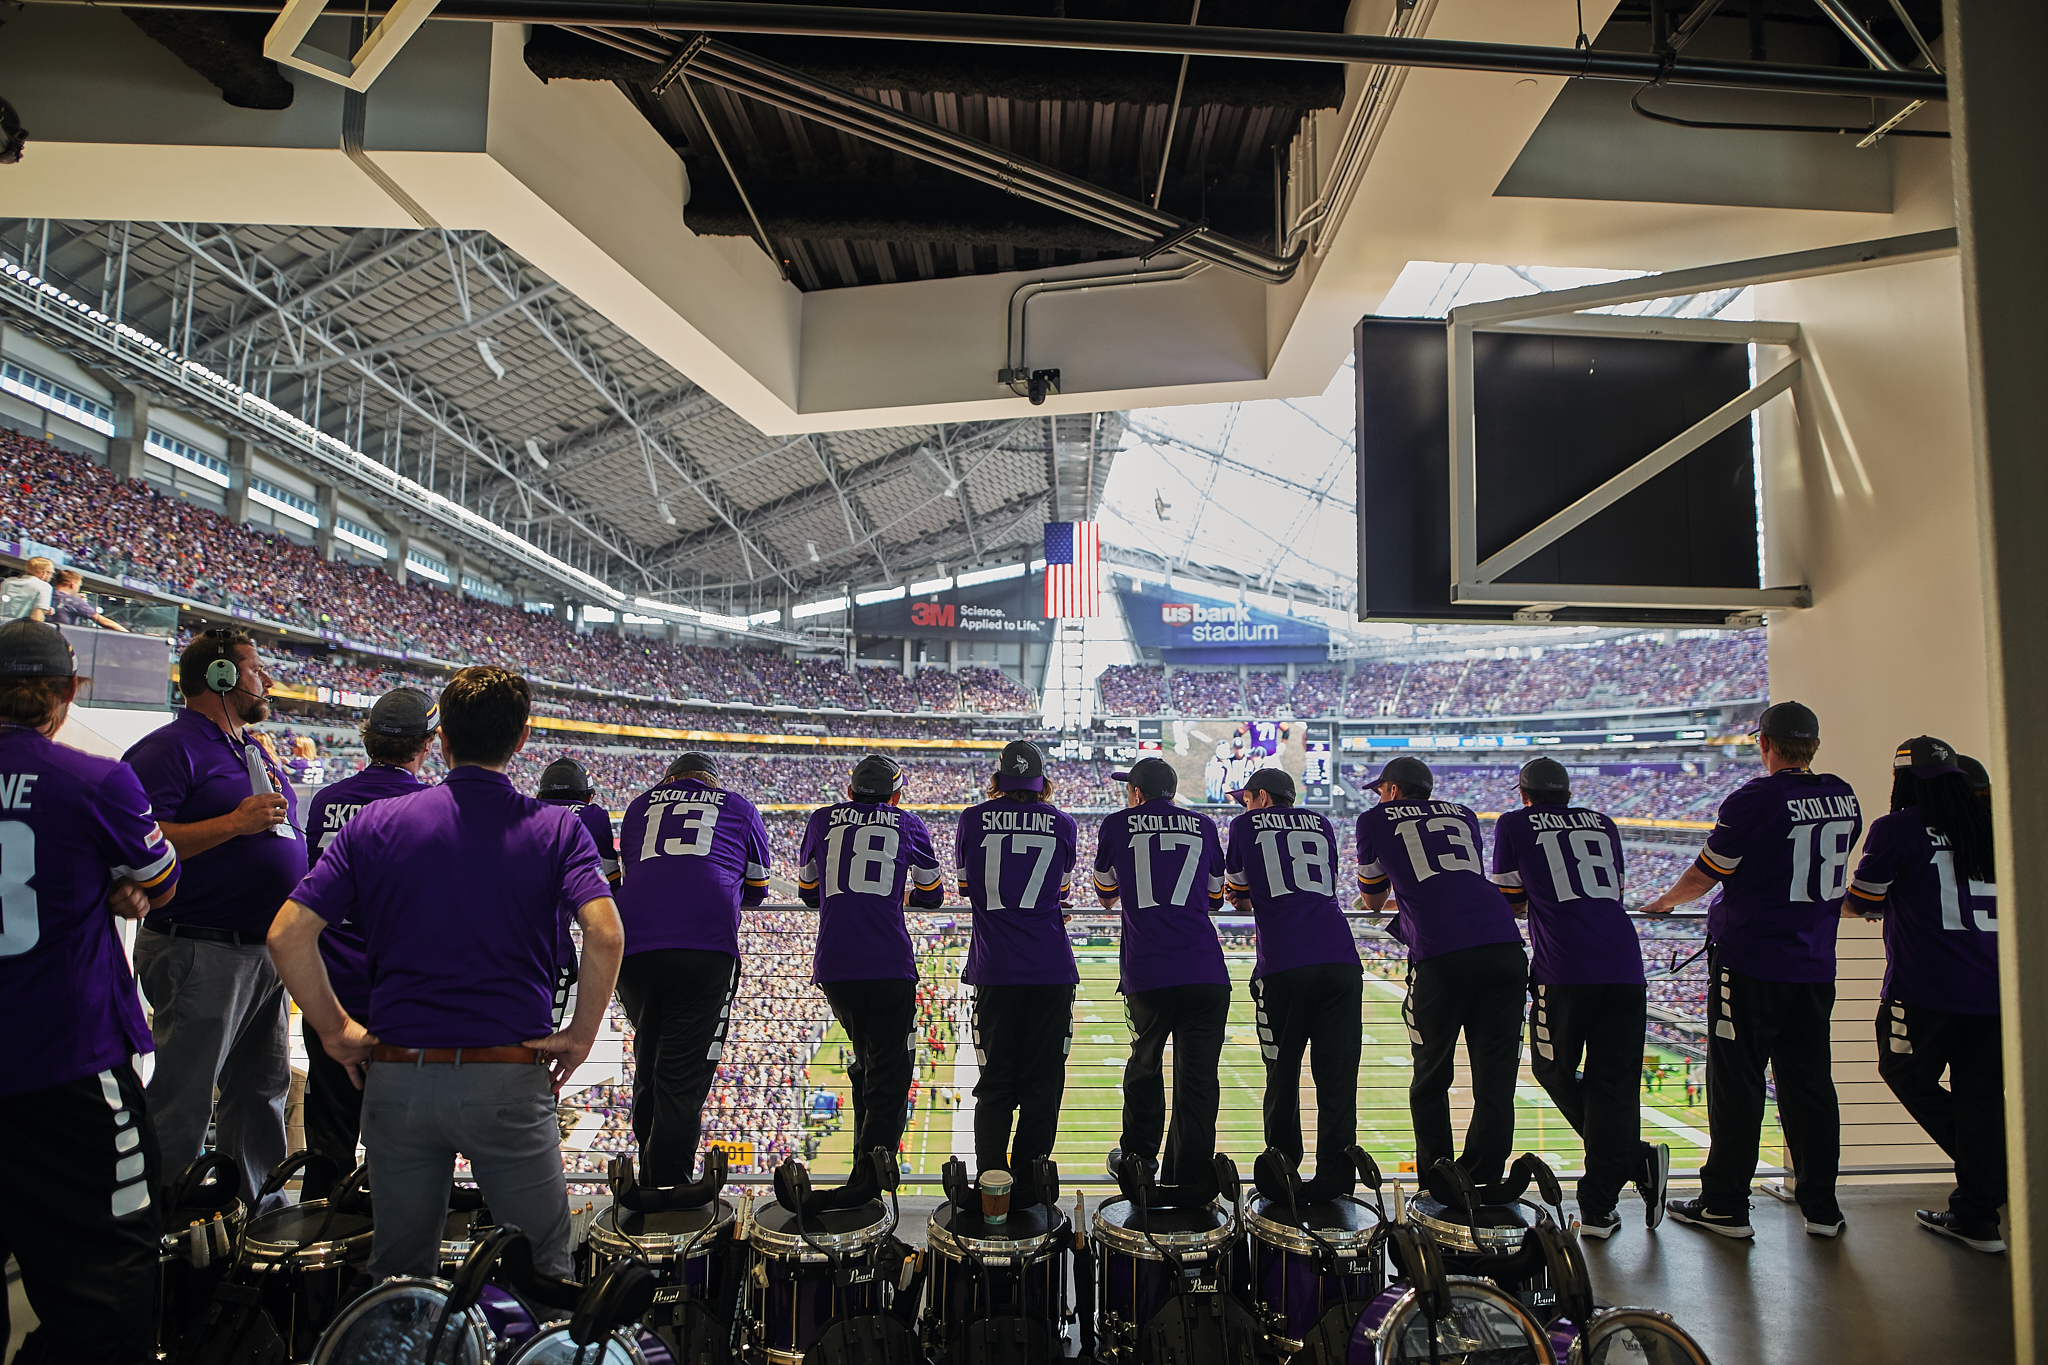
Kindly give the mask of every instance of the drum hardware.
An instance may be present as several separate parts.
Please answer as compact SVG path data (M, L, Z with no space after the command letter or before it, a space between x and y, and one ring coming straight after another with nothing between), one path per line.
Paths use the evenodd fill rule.
M1095 1359L1098 1347L1095 1318L1095 1297L1092 1291L1096 1281L1096 1260L1093 1244L1087 1235L1085 1195L1077 1188L1072 1223L1072 1244L1075 1261L1073 1275L1076 1292L1075 1316L1082 1358L1091 1361Z
M359 1212L369 1173L366 1164L331 1189L328 1199L282 1207L248 1218L232 1244L231 1267L215 1289L206 1311L193 1359L200 1365L295 1355L303 1358L352 1294L358 1270L369 1253L370 1219ZM334 1168L327 1156L304 1150L289 1157L270 1173L257 1193L256 1208L309 1165Z
M183 1171L169 1194L158 1256L159 1299L156 1331L158 1356L165 1359L181 1357L187 1350L219 1282L231 1266L233 1248L248 1213L238 1194L242 1179L240 1166L231 1156L218 1151L205 1152Z
M664 1344L656 1337L635 1327L651 1307L658 1277L644 1262L628 1257L611 1262L580 1294L570 1320L542 1329L509 1356L504 1365L668 1365L671 1358Z
M1480 1192L1462 1167L1447 1159L1438 1161L1430 1176L1434 1195L1418 1197L1411 1207L1413 1224L1429 1228L1450 1273L1485 1277L1521 1296L1526 1306L1546 1320L1557 1315L1560 1299L1545 1245L1545 1232L1560 1233L1567 1226L1562 1218L1562 1189L1553 1172L1534 1154L1526 1153L1515 1162L1507 1177ZM1522 1197L1533 1181L1549 1209Z
M1260 1191L1277 1190L1284 1196L1286 1223L1275 1222L1281 1205L1270 1199L1250 1215L1252 1260L1260 1317L1273 1344L1287 1355L1309 1349L1309 1360L1332 1364L1346 1353L1358 1316L1383 1285L1379 1265L1384 1226L1383 1212L1348 1196L1317 1202L1315 1217L1304 1215L1299 1202L1301 1184L1297 1168L1282 1153L1270 1148L1257 1160L1256 1177ZM1377 1197L1381 1178L1373 1160L1354 1145L1345 1155ZM1367 1212L1374 1214L1369 1231L1360 1226ZM1307 1276L1300 1274L1301 1256L1306 1256ZM1329 1303L1333 1280L1337 1302Z
M835 1357L868 1359L874 1350L907 1360L914 1356L908 1327L887 1310L888 1288L903 1281L900 1254L891 1247L896 1205L872 1201L858 1208L827 1210L814 1215L802 1212L810 1181L801 1163L791 1159L775 1172L775 1198L757 1199L749 1232L752 1244L744 1302L747 1341L776 1365L796 1365L820 1348ZM892 1169L879 1174L893 1179Z
M1229 1248L1239 1234L1237 1220L1214 1203L1202 1209L1154 1209L1142 1198L1136 1201L1119 1200L1099 1206L1091 1224L1102 1262L1097 1282L1102 1296L1098 1329L1100 1357L1122 1362L1216 1365L1251 1357L1261 1349L1264 1337L1255 1319L1229 1289L1234 1258Z
M970 1188L963 1163L948 1161L942 1178L948 1190L948 1202L932 1214L927 1237L931 1293L922 1328L927 1348L953 1365L1023 1365L1050 1361L1057 1355L1065 1317L1066 1255L1074 1240L1058 1209L1058 1169L1048 1157L1033 1161L1029 1178L1039 1199L1030 1205L1013 1205L1001 1227L988 1225L978 1212L963 1212Z
M638 1185L631 1157L613 1159L607 1177L615 1203L592 1227L589 1244L594 1255L608 1255L618 1241L657 1270L659 1281L646 1321L683 1360L698 1365L724 1365L731 1357L734 1317L732 1300L739 1290L736 1255L706 1246L733 1227L734 1215L718 1195L728 1179L729 1157L723 1148L707 1148L700 1178L675 1188ZM701 1225L686 1232L649 1230L649 1225L706 1210ZM693 1264L701 1270L701 1284L689 1282ZM637 1236L628 1225L637 1218L643 1231Z
M1436 1365L1448 1357L1537 1365L1556 1365L1552 1338L1519 1300L1487 1279L1449 1274L1427 1227L1389 1224L1386 1244L1403 1278L1378 1295L1361 1314L1348 1347L1351 1365Z

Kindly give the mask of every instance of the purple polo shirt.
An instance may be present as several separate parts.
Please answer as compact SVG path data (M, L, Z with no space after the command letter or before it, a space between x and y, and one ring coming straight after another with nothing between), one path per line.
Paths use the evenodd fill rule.
M759 811L748 798L687 776L657 785L628 804L621 829L624 872L617 894L628 954L667 949L692 949L740 956L738 937L742 905L757 905L765 898L771 857L767 832Z
M1048 803L998 798L969 807L960 817L956 840L959 892L973 908L972 937L961 979L969 985L1026 984L1076 984L1079 976L1065 926L1065 914L1078 842L1077 822Z
M1512 905L1526 903L1531 953L1530 980L1542 984L1646 984L1638 935L1623 906L1624 865L1619 832L1607 815L1585 808L1554 803L1504 811L1494 827L1493 878Z
M1452 802L1404 799L1384 802L1360 815L1356 827L1359 890L1369 894L1391 889L1400 912L1388 931L1410 948L1410 961L1419 961L1475 946L1521 941L1521 934L1504 894L1489 878L1483 859L1484 841L1477 818L1469 808Z
M133 1056L154 1051L132 974L106 900L115 879L133 880L154 896L179 883L180 862L159 829L135 774L124 764L73 750L24 727L0 724L0 1031L8 1039L7 1060L0 1068L0 1097L53 1088L127 1063Z
M943 903L943 879L928 829L914 812L878 803L848 801L821 808L810 816L799 848L799 895L805 904L821 907L812 982L875 979L917 979L913 951L904 922L904 906L935 908Z
M358 773L322 788L308 805L307 834L310 854L315 865L342 830L367 804L419 791L426 785L409 770L384 764L375 764ZM369 1008L370 984L363 937L359 925L347 922L332 924L320 936L319 944L333 991L351 1016L360 1019Z
M1994 1015L2001 1013L1997 963L1997 888L1958 869L1947 837L1924 825L1916 806L1874 820L1850 888L1853 906L1883 903L1887 966L1882 997L1921 1008L1959 1014Z
M149 921L263 934L306 870L308 857L295 794L285 773L253 737L239 744L206 717L188 708L176 712L171 722L140 739L123 757L135 772L158 819L167 824L192 824L228 814L253 793L244 747L255 751L288 805L284 836L272 831L235 837L182 861L180 892L174 903L149 914Z
M611 895L594 846L574 814L519 793L502 773L461 765L435 787L376 802L352 819L290 896L331 925L351 921L361 926L370 978L369 1010L361 1022L383 1042L406 1047L481 1047L513 1044L550 1035L561 928L582 905Z
M1109 814L1098 831L1094 878L1097 894L1116 898L1122 925L1119 991L1128 994L1192 984L1229 984L1228 972L1212 916L1222 905L1225 855L1214 822L1204 814L1179 807L1168 796Z
M1860 808L1853 790L1839 777L1802 770L1785 770L1749 781L1726 798L1695 866L1721 886L1709 909L1707 925L1718 965L1759 979L1795 983L1833 982L1836 975L1836 933L1850 875L1849 858L1863 829Z
M1228 887L1250 894L1256 925L1255 979L1296 967L1333 963L1360 963L1355 942L1336 896L1337 839L1330 822L1318 812L1287 806L1241 813L1230 825L1224 873Z

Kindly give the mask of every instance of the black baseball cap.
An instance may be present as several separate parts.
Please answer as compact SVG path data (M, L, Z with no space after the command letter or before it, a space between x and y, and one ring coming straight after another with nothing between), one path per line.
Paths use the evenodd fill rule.
M1553 793L1563 795L1569 795L1571 784L1569 774L1562 764L1550 757L1537 757L1521 767L1518 780L1520 788L1533 794Z
M1903 742L1897 748L1894 759L1894 769L1909 769L1916 778L1927 779L1945 775L1963 775L1963 770L1956 761L1957 756L1952 747L1937 738L1923 735Z
M1031 741L1019 739L1008 743L1002 750L997 763L996 784L999 790L1043 791L1045 784L1045 771L1043 754Z
M1429 766L1422 760L1406 754L1389 760L1370 784L1375 787L1382 783L1393 782L1405 789L1419 789L1426 793L1433 790L1434 780Z
M1796 701L1784 701L1768 707L1759 715L1753 734L1778 739L1819 740L1820 734L1818 718L1810 708Z
M1953 760L1966 778L1973 792L1989 791L1992 785L1988 770L1982 762L1970 756L1957 754Z
M1110 774L1111 780L1135 787L1148 799L1171 797L1177 793L1178 775L1175 769L1162 758L1149 756L1138 759L1127 771L1115 771Z
M574 759L560 758L549 764L541 775L536 794L540 799L565 798L587 799L594 794L594 784L583 766Z
M893 758L879 754L870 754L858 762L852 771L848 789L855 800L886 801L889 796L901 790L904 785L902 768Z
M61 678L77 676L75 655L61 630L54 625L21 619L0 627L0 675L19 677L40 677Z
M388 691L374 704L366 724L368 732L384 736L414 738L421 738L433 733L441 725L437 701L419 688L405 686Z
M1261 791L1268 792L1285 804L1292 804L1296 798L1297 790L1293 777L1280 768L1267 767L1254 770L1244 781L1242 787L1234 788L1231 794L1235 796Z
M674 780L690 774L700 774L714 778L720 775L714 760L708 755L694 750L681 754L669 764L663 775L663 780Z

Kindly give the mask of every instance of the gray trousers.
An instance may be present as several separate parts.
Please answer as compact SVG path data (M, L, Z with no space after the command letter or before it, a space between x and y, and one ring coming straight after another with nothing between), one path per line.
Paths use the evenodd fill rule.
M568 1279L571 1275L570 1222L555 1103L546 1067L495 1063L462 1065L372 1062L369 1067L363 1106L362 1139L371 1171L375 1224L369 1275L437 1276L456 1155L465 1155L497 1224L520 1226L531 1240L535 1267L542 1273Z
M290 1079L285 990L263 944L241 946L165 935L145 929L138 936L134 958L138 979L151 1006L156 1061L145 1093L161 1151L163 1181L172 1183L206 1146L209 1123L214 1129L214 1146L241 1164L244 1203L253 1203L257 1186L286 1155L285 1105Z

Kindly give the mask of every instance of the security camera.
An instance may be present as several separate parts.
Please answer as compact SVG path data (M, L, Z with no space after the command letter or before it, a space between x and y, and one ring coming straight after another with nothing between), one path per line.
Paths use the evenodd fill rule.
M1057 368L1036 370L1030 373L1027 383L1027 397L1032 405L1043 405L1048 396L1060 393L1060 372Z

